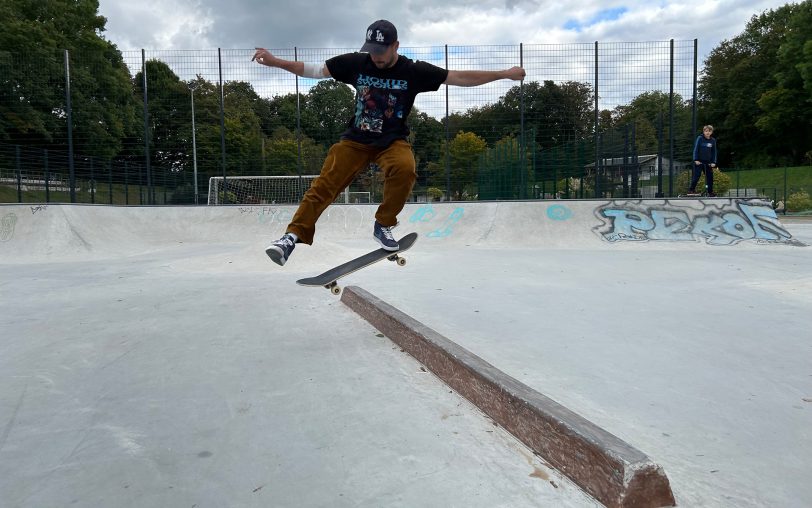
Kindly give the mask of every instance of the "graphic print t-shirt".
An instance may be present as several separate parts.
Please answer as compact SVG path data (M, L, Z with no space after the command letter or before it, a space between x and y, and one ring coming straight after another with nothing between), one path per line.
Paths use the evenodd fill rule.
M425 62L417 61L401 56L393 67L386 69L378 69L367 53L351 53L330 58L326 63L332 77L355 88L356 93L354 115L349 120L347 130L340 136L345 139L376 146L387 146L397 139L406 139L409 133L409 129L406 120L412 108L415 97L418 93L437 90L447 77L449 71Z

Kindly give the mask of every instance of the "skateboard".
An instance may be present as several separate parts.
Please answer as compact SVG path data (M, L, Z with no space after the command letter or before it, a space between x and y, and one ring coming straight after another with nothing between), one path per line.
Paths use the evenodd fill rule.
M341 288L336 282L341 278L384 259L395 262L400 266L406 265L406 258L399 255L413 246L418 237L418 233L410 233L398 240L399 250L395 251L388 251L381 248L344 263L325 272L317 276L296 280L297 284L304 286L323 287L329 290L335 295L340 294Z

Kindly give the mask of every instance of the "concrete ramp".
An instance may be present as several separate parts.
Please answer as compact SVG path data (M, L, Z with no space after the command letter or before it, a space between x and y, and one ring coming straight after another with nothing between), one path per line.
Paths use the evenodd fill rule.
M803 246L782 224L769 204L761 200L745 199L681 200L556 201L445 203L408 204L400 215L399 233L415 231L430 245L457 246L496 246L506 243L514 247L622 249L644 245L648 248L678 248L780 245ZM0 210L0 257L5 262L28 262L36 260L97 259L133 255L188 243L245 243L247 248L257 249L283 233L295 210L294 206L149 207L119 207L84 205L1 205ZM320 247L328 247L339 256L352 253L355 244L359 251L368 249L376 205L334 205L327 210L318 223L315 244Z

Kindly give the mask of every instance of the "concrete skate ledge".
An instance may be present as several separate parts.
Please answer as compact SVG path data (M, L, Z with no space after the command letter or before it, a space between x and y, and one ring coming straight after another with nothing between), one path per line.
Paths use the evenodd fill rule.
M341 301L400 346L446 383L599 501L609 507L651 507L674 506L675 502L669 481L661 467L640 451L559 404L502 372L479 357L359 287L350 286L344 289Z

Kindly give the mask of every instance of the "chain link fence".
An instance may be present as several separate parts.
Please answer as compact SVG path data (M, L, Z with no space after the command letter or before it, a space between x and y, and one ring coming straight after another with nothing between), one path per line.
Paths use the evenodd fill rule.
M307 79L251 62L252 50L58 52L47 58L0 52L0 202L65 202L127 204L206 204L210 179L239 177L318 174L328 147L338 139L355 107L353 89L336 81ZM415 201L677 196L676 176L688 167L697 131L697 41L662 42L410 47L399 48L402 55L453 70L498 70L521 64L528 74L522 83L502 80L477 87L448 87L418 96L409 121L419 176L412 195ZM281 58L318 63L355 48L283 48L270 50ZM381 176L373 164L356 178L350 191L368 193L372 201L381 200ZM225 192L218 203L229 203L231 194Z

